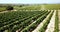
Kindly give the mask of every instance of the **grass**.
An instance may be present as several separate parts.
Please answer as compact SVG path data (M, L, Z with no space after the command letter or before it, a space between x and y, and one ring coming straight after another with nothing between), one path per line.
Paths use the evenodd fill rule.
M15 9L20 10L40 10L41 9L41 5L44 5L44 7L47 11L48 9L51 10L57 9L56 10L60 9L60 4L40 4L38 5L37 3L37 5L25 6L21 7L17 6L14 6ZM23 8L24 7L26 8Z
M0 12L3 11L7 10L6 9L6 7L0 7Z
M60 4L48 4L44 5L45 7L45 9L49 9L53 10L56 9L56 10L60 9Z
M38 6L33 5L35 6L25 6L21 7L17 6L14 6L14 9L19 10L40 10L41 6L39 5L40 6L36 5Z

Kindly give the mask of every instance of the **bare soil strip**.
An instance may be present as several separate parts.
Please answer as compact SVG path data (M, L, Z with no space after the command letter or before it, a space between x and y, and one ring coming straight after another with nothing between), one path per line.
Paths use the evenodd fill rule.
M53 15L50 21L50 23L49 23L45 32L54 32L55 22L55 20L56 10L55 10Z
M52 12L51 10L51 13L48 15L47 16L37 27L36 29L31 32L39 32L40 28L42 28L42 27L46 21L49 17Z
M59 32L60 32L60 10L58 10L58 14L59 22Z

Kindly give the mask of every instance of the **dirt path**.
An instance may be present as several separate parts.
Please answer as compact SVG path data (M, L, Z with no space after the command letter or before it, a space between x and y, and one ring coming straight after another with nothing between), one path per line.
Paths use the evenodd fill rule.
M0 12L0 13L4 13L9 11L2 11L4 12Z
M49 23L45 32L54 32L55 22L55 20L56 10L55 10L53 15L50 21L50 23Z
M4 11L0 12L1 13L5 13L10 11ZM14 11L18 11L16 10L11 10Z
M58 10L58 14L59 22L59 32L60 32L60 10Z

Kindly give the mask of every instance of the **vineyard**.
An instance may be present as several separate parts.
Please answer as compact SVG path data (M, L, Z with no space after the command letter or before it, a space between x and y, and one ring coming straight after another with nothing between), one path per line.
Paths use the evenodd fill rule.
M59 25L58 25L59 24L59 18L58 18L59 15L58 15L58 10L48 10L46 9L46 10L40 10L38 8L37 9L35 7L34 8L30 8L30 9L29 8L24 8L24 11L22 7L19 11L17 10L17 11L9 11L9 12L2 13L0 12L0 32L59 32ZM33 9L35 8L36 10ZM26 9L28 9L27 11ZM59 12L60 12L60 9ZM43 7L42 7L43 8ZM32 10L31 9L32 9Z

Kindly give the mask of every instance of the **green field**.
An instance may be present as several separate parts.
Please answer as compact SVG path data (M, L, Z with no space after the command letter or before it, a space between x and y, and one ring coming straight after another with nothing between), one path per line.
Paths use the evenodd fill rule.
M0 12L3 11L7 10L6 9L6 7L0 7Z
M56 9L58 9L56 10L60 9L60 4L47 4L49 5L44 5L46 9L53 9L51 10Z
M58 32L59 31L59 27L58 26L60 26L58 24L59 21L58 21L58 10L60 9L60 4L39 4L39 5L28 5L28 6L22 6L21 8L20 6L13 6L14 7L14 10L10 11L7 10L8 12L3 12L3 11L6 11L6 7L0 7L0 11L2 11L0 12L0 32L16 32L17 30L18 32L31 32L34 31L39 26L39 24L41 24L40 28L37 31L39 31L39 32L45 32L48 29L47 27L49 26L49 23L52 23L50 21L52 17L54 15L54 13L56 13L55 16L53 19L55 19L55 22L53 21L53 22L56 23L54 24L55 27L51 27L54 28L54 32ZM14 10L16 10L15 12ZM1 12L3 12L2 14ZM57 11L55 12L55 11ZM41 23L42 23L42 24ZM53 30L53 29L52 30Z
M57 9L55 10L60 9L60 4L40 4L41 5L37 5L25 6L22 7L16 6L13 8L18 9L25 10L23 9L28 10L38 10L39 9L40 10L42 5L44 6L44 8L48 10L48 9L51 10Z

